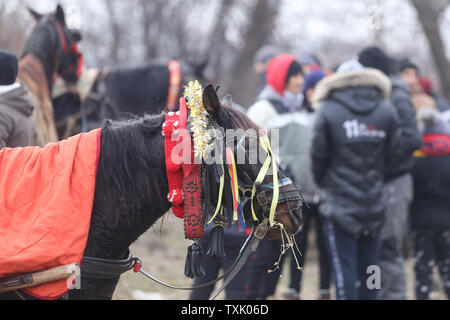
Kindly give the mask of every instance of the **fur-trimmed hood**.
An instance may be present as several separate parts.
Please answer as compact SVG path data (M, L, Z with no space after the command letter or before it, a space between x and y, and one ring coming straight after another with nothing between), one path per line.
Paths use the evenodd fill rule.
M314 109L318 109L320 101L327 99L334 90L343 89L351 87L375 87L380 91L384 99L389 99L391 92L391 83L389 78L380 71L372 68L363 68L365 69L334 74L325 78L317 84L312 100L312 105Z

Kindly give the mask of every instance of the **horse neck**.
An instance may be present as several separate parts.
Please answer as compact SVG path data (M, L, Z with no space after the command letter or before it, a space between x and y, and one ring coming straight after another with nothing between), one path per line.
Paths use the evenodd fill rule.
M165 166L164 149L164 140L159 126L150 137L139 137L146 143L146 147L136 146L136 134L130 134L122 136L121 146L117 148L117 142L109 130L114 129L103 129L102 136L102 144L97 175L97 180L89 236L85 252L86 256L114 259L122 258L128 248L137 238L151 227L163 214L169 210L170 206L166 196L168 192L168 185ZM133 154L137 149L141 149L140 154Z
M18 81L26 84L33 98L33 102L35 106L34 118L36 134L36 141L38 145L43 146L49 142L53 142L58 140L58 137L54 121L54 112L50 93L51 88L49 88L45 73L45 68L40 59L35 54L26 54L19 62Z
M48 77L46 72L45 67L41 60L37 55L30 53L21 58L19 62L18 69L18 80L22 82L26 83L32 94L38 98L38 100L46 100L51 101L50 96L51 88L48 81Z
M19 68L18 77L26 82L33 81L40 85L41 88L45 88L46 91L50 93L52 91L53 77L56 67L52 61L51 57L46 56L50 54L45 54L38 52L28 52L19 60Z

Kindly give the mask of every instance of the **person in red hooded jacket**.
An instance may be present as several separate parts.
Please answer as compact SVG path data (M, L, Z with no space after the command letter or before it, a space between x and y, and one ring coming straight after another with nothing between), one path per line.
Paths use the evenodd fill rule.
M302 91L304 83L303 71L299 62L292 56L288 54L281 54L271 60L267 69L266 80L267 84L258 96L256 102L249 108L247 115L260 127L266 129L269 133L273 133L272 129L277 129L279 134L278 155L278 160L281 166L285 168L295 180L302 175L300 170L302 155L307 155L306 148L307 139L293 139L293 137L306 136L307 132L307 116L298 112L302 109L303 99ZM250 262L250 267L247 299L265 299L274 294L281 270L269 273L267 271L274 268L274 263L279 259L281 243L277 241L263 240Z
M266 80L267 84L257 98L255 103L248 109L248 114L255 123L264 128L268 129L278 127L269 121L278 114L283 114L297 110L301 108L303 100L302 92L304 81L304 77L302 68L299 62L292 55L286 54L281 54L274 58L270 61L267 69Z

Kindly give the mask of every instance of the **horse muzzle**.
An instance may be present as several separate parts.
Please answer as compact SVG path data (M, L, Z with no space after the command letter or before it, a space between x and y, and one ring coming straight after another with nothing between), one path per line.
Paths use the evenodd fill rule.
M274 240L280 238L281 234L281 227L278 225L281 224L284 229L289 235L293 235L300 231L303 225L303 221L302 208L303 202L299 201L297 202L291 201L288 203L282 203L277 207L277 211L275 215L275 222L279 223L274 226L270 227L266 238Z
M285 178L280 181L280 187L277 207L276 207L274 220L276 224L270 227L267 236L270 239L278 239L281 235L281 225L288 234L293 235L301 229L303 222L302 208L303 204L303 198L295 185L290 178ZM272 201L273 193L273 184L257 185L258 192L256 196L258 203L263 209L266 215L269 211L270 202Z

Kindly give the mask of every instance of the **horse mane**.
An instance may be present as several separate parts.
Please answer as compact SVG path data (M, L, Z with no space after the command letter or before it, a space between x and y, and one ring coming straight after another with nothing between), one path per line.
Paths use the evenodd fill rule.
M260 129L248 116L243 113L239 111L226 106L222 106L219 113L218 120L224 127L224 129L242 129L246 130L249 129L253 129L257 131Z
M57 51L55 46L57 46L59 42L57 32L48 26L49 18L45 18L45 19L37 23L27 41L21 58L23 58L29 54L35 54L41 61L44 68L49 89L51 91L52 83L52 78L55 71L54 68L55 62L57 58Z
M165 162L164 141L161 131L162 126L165 120L165 112L158 115L147 115L127 120L117 121L107 121L102 129L100 157L98 167L91 228L92 234L98 235L104 233L104 235L99 237L95 248L91 247L87 248L89 254L96 256L105 254L99 248L111 248L112 243L131 243L135 241L130 235L138 236L143 233L155 223L171 207L166 196L169 190L166 174ZM220 112L217 119L224 128L258 129L243 113L224 107ZM118 233L121 240L115 239L105 240L111 232L112 228L117 238ZM123 251L124 248L114 248L110 254L113 256Z
M161 127L165 119L164 114L156 115L147 115L143 117L122 121L107 121L102 129L100 157L98 166L93 213L93 217L101 218L100 224L107 224L110 228L126 230L132 227L137 235L144 232L165 212L169 209L169 204L165 196L168 191L168 185L165 173L164 148L163 138L161 134ZM136 239L124 239L125 243Z
M202 169L202 182L204 187L202 197L204 209L204 213L214 213L218 199L218 180L219 182L218 172L215 165L211 165L205 164ZM246 132L249 129L254 130L254 137L256 137L260 128L243 113L237 110L222 105L217 116L217 121L225 130L230 129L241 129ZM225 186L223 190L222 200L223 206L223 216L226 220L226 224L230 227L233 220L233 196L231 192L231 178L228 170L225 170ZM252 171L252 166L246 165L237 165L243 170L247 169ZM244 143L247 150L249 140L247 138ZM249 215L245 215L245 220L252 221ZM207 214L205 214L205 219L209 219ZM234 142L236 145L237 141L235 138ZM226 161L224 157L222 161ZM225 154L224 149L222 154ZM238 172L239 177L240 172Z

